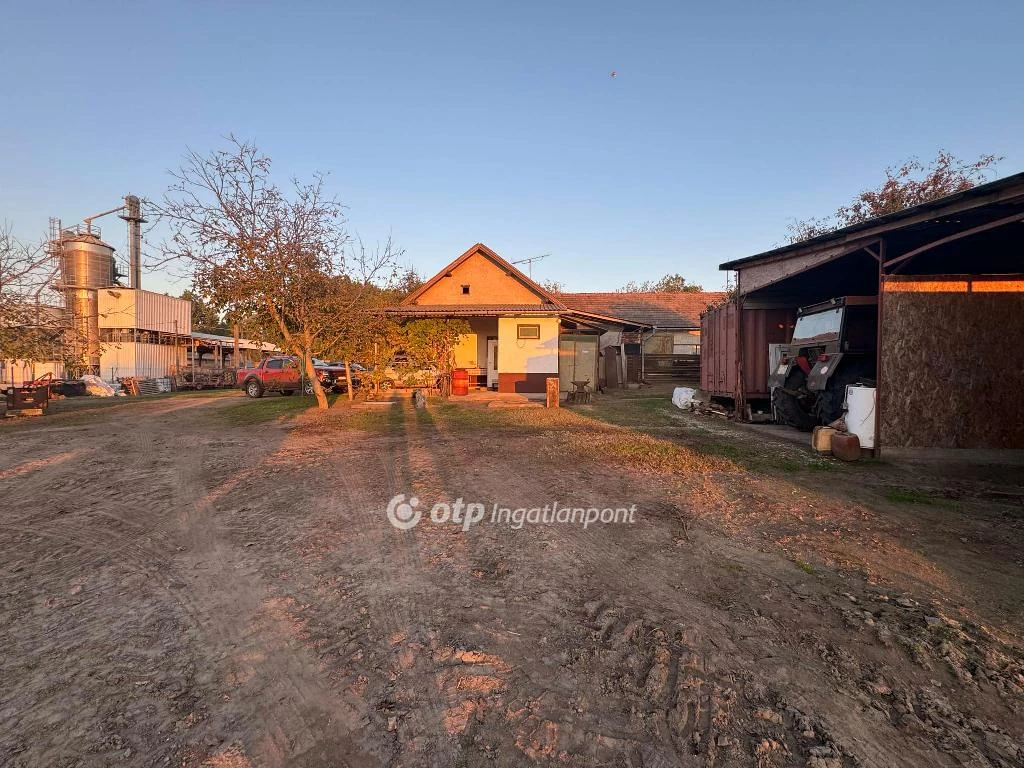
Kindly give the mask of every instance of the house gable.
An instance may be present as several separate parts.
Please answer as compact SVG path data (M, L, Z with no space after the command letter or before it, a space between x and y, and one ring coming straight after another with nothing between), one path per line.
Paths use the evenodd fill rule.
M543 309L559 309L563 306L549 293L485 245L478 243L441 271L403 301L401 306L434 306L528 305Z

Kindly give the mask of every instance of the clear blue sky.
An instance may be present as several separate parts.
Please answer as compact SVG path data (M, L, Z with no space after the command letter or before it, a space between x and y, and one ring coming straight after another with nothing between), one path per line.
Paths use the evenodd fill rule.
M711 289L723 285L717 263L760 251L784 240L788 220L829 213L911 154L927 159L943 147L967 159L989 151L1003 156L998 176L1024 169L1024 94L1020 87L1024 5L1011 2L677 2L268 3L255 2L5 3L0 29L3 67L0 73L0 214L24 237L38 237L53 214L69 223L117 204L125 193L158 197L186 146L206 152L230 132L256 141L283 176L329 171L333 191L350 206L351 226L371 241L392 232L409 262L427 276L478 240L512 260L552 253L533 267L535 278L563 280L571 290L603 290L677 271ZM124 223L108 218L103 235L123 253ZM148 288L178 291L188 286L147 274Z

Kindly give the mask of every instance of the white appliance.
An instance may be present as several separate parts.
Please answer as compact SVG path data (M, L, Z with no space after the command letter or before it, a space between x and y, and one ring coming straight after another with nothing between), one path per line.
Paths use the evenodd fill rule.
M851 385L846 388L846 419L847 431L858 436L862 448L872 449L875 445L875 417L877 405L877 390L873 387Z

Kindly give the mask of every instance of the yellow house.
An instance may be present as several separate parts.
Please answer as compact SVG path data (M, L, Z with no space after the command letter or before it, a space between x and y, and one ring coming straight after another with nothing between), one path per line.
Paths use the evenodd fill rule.
M463 318L470 324L471 332L463 336L456 354L456 367L468 369L471 384L504 392L544 393L548 377L560 377L562 391L571 390L573 381L588 381L595 389L599 380L599 337L609 329L639 330L643 327L628 321L571 309L485 245L478 242L405 299L391 313L406 318Z

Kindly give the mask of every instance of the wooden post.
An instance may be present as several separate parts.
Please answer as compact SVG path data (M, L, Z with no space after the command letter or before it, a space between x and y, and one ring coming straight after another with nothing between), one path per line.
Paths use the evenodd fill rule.
M546 380L546 406L549 408L559 408L559 377L548 377Z
M874 428L875 434L874 444L871 450L873 458L880 458L882 454L882 442L881 438L883 401L882 392L883 379L882 375L884 326L885 277L886 279L885 263L887 252L885 239L880 237L878 247L878 286L876 348L875 414L874 419Z
M236 369L240 367L239 362L240 331L239 324L237 322L233 324L233 337L234 337L232 365Z

